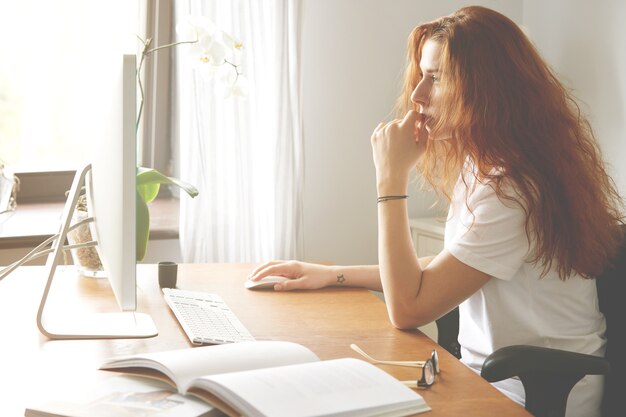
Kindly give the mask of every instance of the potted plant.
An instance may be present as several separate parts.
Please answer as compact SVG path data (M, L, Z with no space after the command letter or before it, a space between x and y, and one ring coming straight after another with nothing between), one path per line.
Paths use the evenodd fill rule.
M165 45L153 47L151 38L144 40L139 38L142 43L141 57L137 70L137 79L140 97L136 128L138 130L143 111L144 93L141 78L142 67L146 57L160 50L183 44L190 44L188 56L207 77L214 77L224 83L224 96L245 96L247 92L247 80L240 72L240 66L228 59L228 55L236 55L243 47L242 43L217 27L212 21L205 17L190 16L181 24L177 25L177 31L183 39L189 39ZM166 176L152 168L138 167L136 181L137 190L136 209L136 253L137 261L143 260L146 255L150 229L150 216L148 204L155 199L159 192L161 184L178 186L193 198L198 195L198 190L190 184L179 179ZM82 275L97 276L102 267L96 251L94 247L71 249L74 262L79 265ZM67 234L71 244L87 242L93 240L88 225L84 225ZM87 217L85 195L80 197L76 212L74 223Z
M151 168L138 167L136 179L137 196L136 201L136 260L141 261L145 258L150 232L150 214L148 204L156 198L160 190L160 184L174 185L178 186L193 198L198 195L198 190L190 184L178 179L166 176ZM74 248L70 250L73 261L83 276L95 277L102 276L103 267L95 247L91 246ZM75 245L88 242L93 240L89 224L83 224L68 233L68 240L71 245ZM73 216L72 224L78 223L89 216L87 208L86 195L84 191L79 197Z
M147 245L149 238L150 216L148 203L153 201L159 193L161 183L162 184L176 185L193 198L198 195L198 190L190 184L178 179L166 176L155 170L150 168L138 167L137 172L137 180L136 185L137 189L136 210L136 252L137 260L140 261L144 259L147 249Z
M144 96L143 86L141 80L141 72L145 58L151 54L163 49L185 44L189 45L188 57L196 67L200 69L206 76L217 78L223 84L225 97L234 96L245 96L247 92L247 81L240 71L240 66L230 60L229 56L237 56L243 47L242 43L229 34L219 28L210 19L200 16L188 16L176 29L180 36L185 40L160 46L153 47L151 38L144 40L140 38L143 47L137 73L137 78L140 95L140 103L137 120L137 130L142 115ZM147 204L157 196L161 184L177 185L193 198L198 195L198 191L194 186L178 179L166 176L153 169L140 167L137 171L137 260L143 260L147 249L147 244L149 237L149 212Z

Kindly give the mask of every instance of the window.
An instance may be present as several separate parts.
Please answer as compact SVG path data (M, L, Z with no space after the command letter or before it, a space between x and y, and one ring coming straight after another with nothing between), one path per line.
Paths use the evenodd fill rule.
M107 93L98 89L99 59L112 53L136 52L137 46L139 0L118 0L102 2L78 0L43 1L39 0L0 0L0 60L3 64L0 68L0 159L17 172L70 170L89 160L89 140L94 128L94 118L102 116L97 94Z

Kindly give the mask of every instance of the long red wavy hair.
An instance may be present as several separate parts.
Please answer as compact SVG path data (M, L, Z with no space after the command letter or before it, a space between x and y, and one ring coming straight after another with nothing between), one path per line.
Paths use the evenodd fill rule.
M398 101L398 111L404 114L411 107L410 96L422 76L419 65L424 42L429 39L440 42L442 53L440 60L441 82L432 117L435 122L433 134L445 126L454 130L453 140L430 141L417 169L431 185L449 198L467 156L473 161L479 179L491 181L501 201L519 202L526 213L526 233L534 248L531 261L542 266L543 275L555 266L561 280L567 279L575 271L587 279L598 276L615 255L622 237L618 224L624 221L623 210L624 204L606 170L592 129L573 98L560 82L519 27L504 15L486 8L473 6L460 9L456 13L416 27L410 36L408 44L408 61L403 92ZM518 196L505 192L505 183L513 186Z

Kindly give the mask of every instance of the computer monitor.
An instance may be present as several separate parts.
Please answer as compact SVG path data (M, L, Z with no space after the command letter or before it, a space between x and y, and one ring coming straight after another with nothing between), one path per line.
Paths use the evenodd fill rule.
M149 315L135 312L137 304L136 297L136 140L135 128L137 104L136 93L136 55L125 55L120 58L113 90L109 92L110 100L110 110L104 114L101 125L94 128L95 144L92 149L92 163L77 171L64 210L59 233L46 263L48 278L40 306L37 321L40 331L46 336L56 339L109 338L135 338L156 336L158 332ZM82 185L86 185L88 213L94 220L91 224L92 238L97 241L97 251L121 312L111 312L86 315L69 314L65 315L52 314L44 318L43 312L57 265L61 261L63 246Z
M135 127L136 119L136 55L123 55L122 85L118 84L116 90L110 94L111 100L103 125L97 127L99 131L91 151L91 170L87 176L87 205L89 215L95 219L90 225L92 238L98 242L96 249L119 305L124 310L136 310L136 285L135 281L136 265L136 179L137 159Z

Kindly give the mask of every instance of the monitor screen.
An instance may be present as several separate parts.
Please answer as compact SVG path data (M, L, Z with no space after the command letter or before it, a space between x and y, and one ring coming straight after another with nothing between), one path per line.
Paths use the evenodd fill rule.
M136 164L136 140L135 127L137 110L136 67L136 55L123 55L117 64L117 71L112 72L115 77L113 89L106 98L110 99L109 110L94 133L96 139L92 150L91 163L92 167L87 179L87 202L89 214L95 219L91 226L92 235L97 242L97 251L121 310L135 310L136 306Z

